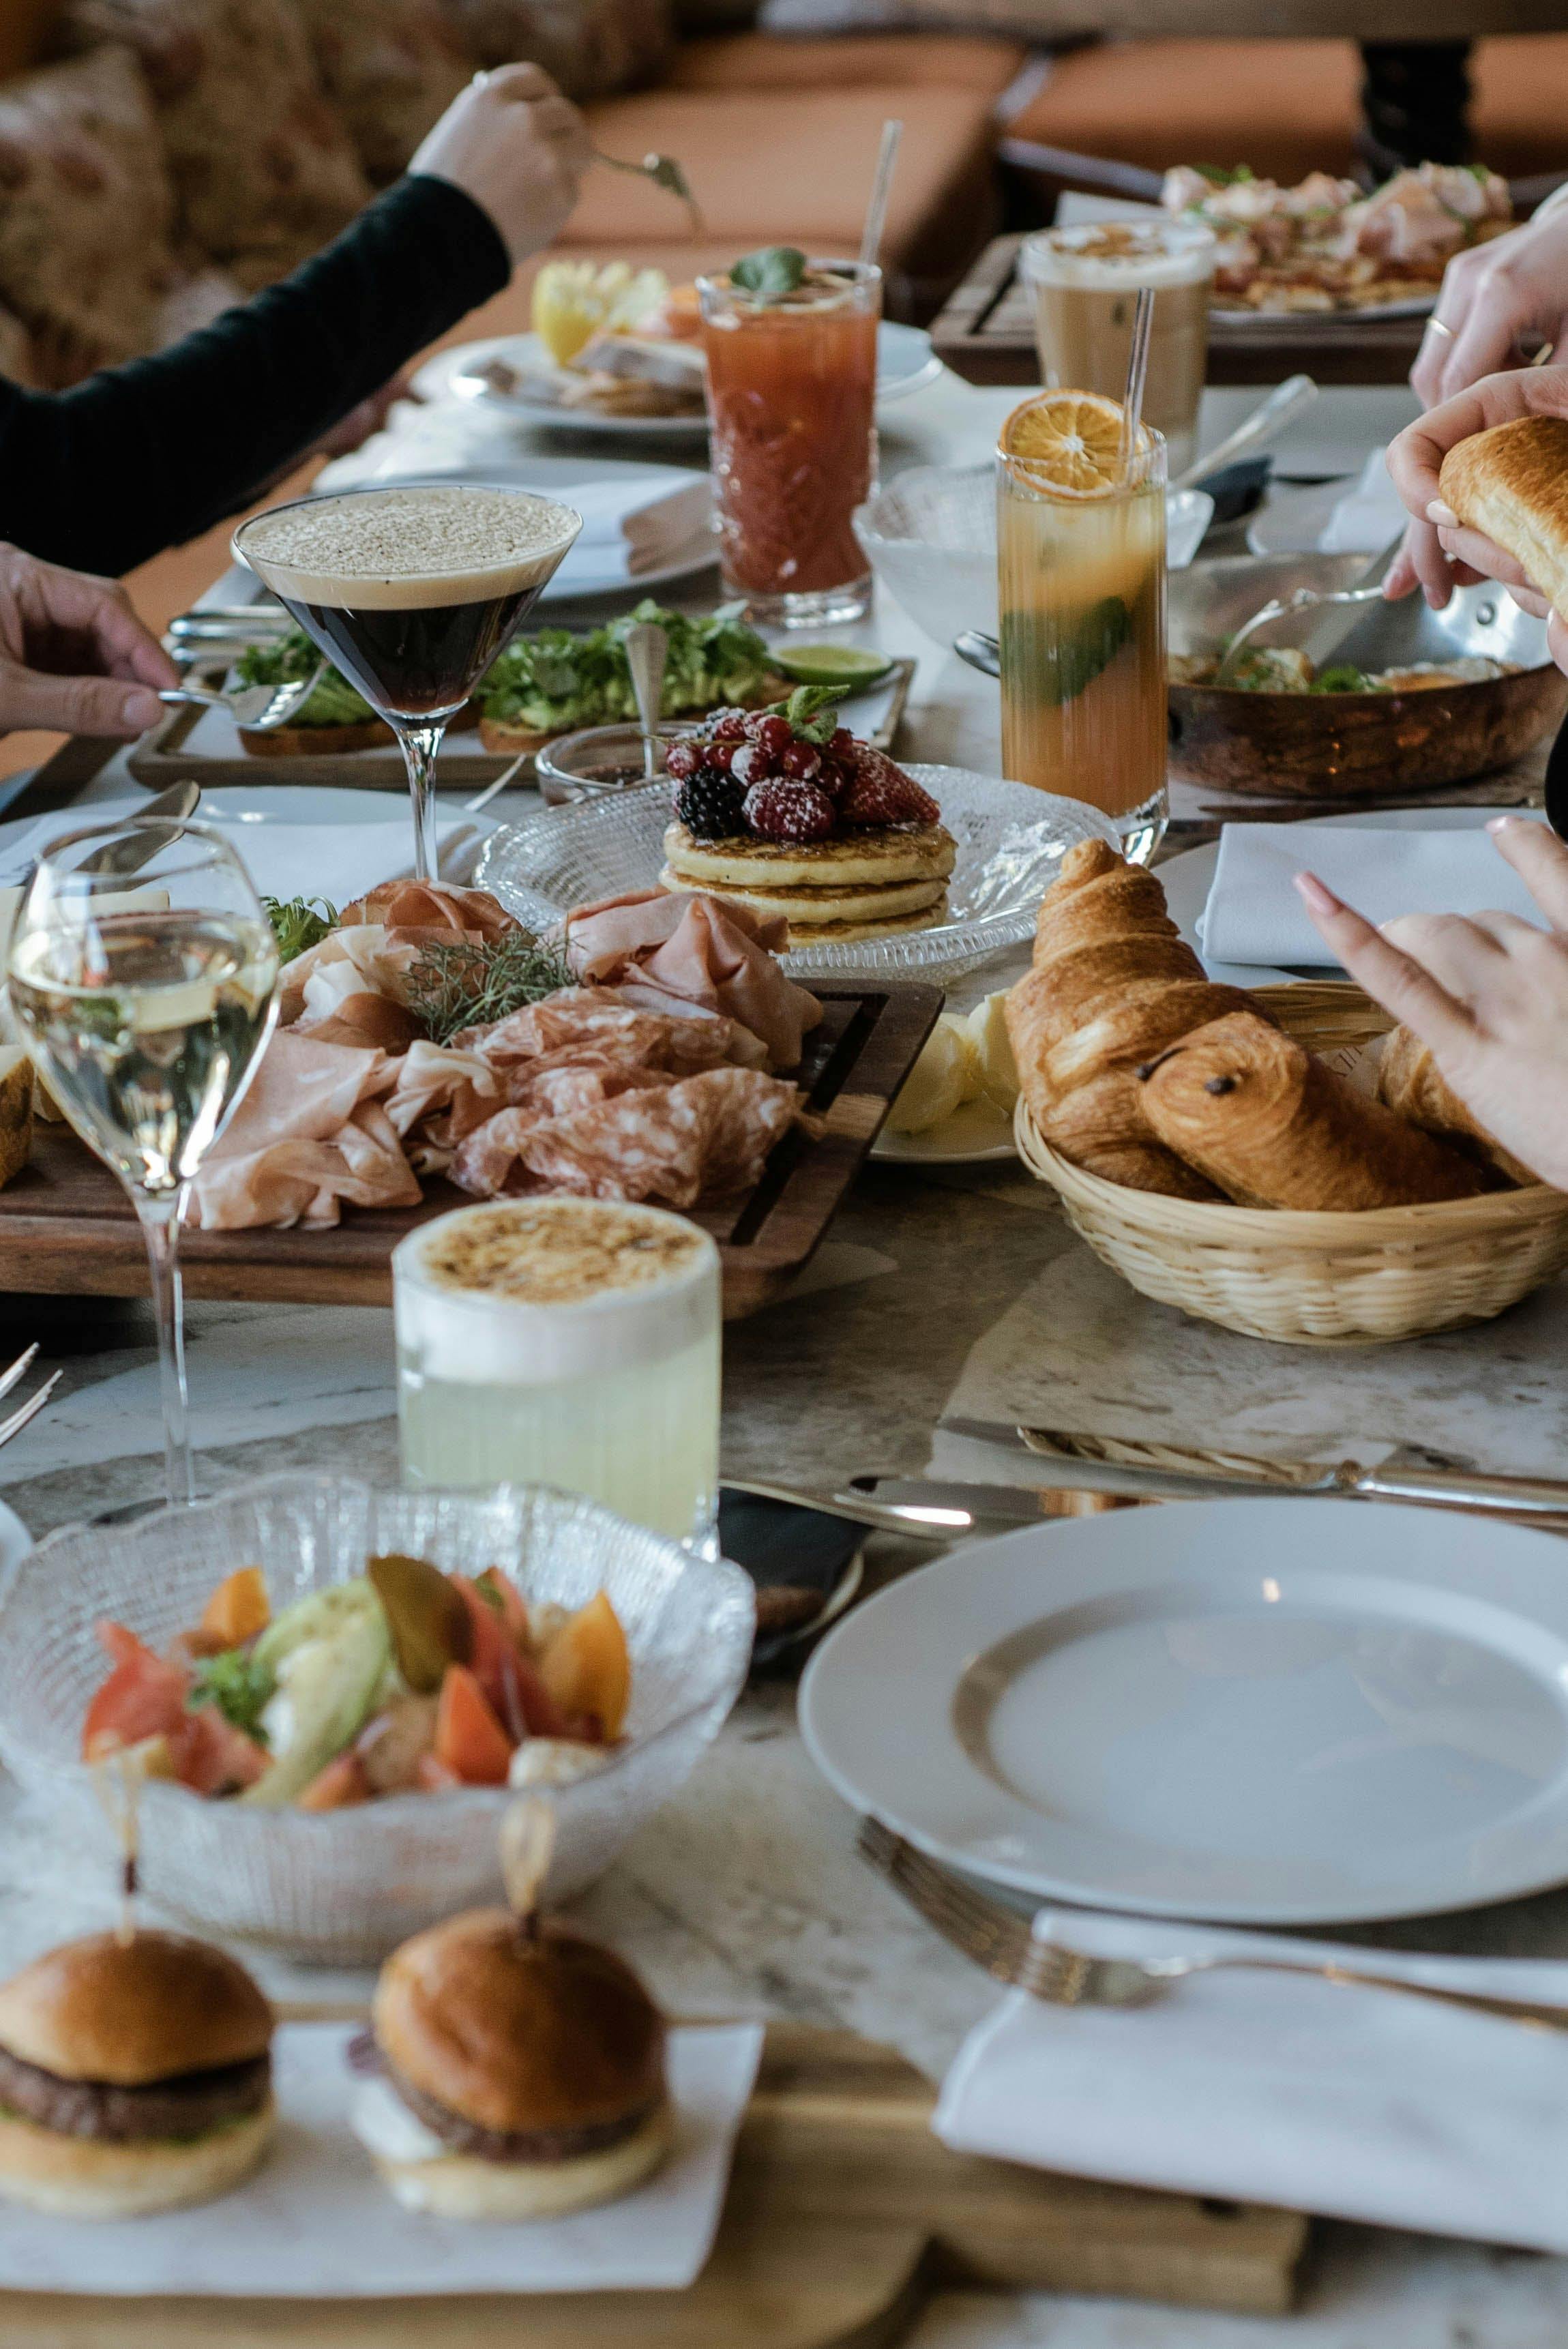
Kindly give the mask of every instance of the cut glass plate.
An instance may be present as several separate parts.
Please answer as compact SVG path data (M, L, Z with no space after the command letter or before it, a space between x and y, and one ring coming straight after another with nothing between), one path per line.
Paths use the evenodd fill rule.
M956 767L907 763L903 770L936 800L957 850L945 920L929 929L891 933L887 937L793 948L780 957L784 969L797 980L833 983L863 978L954 978L1031 936L1042 896L1068 848L1092 837L1120 846L1110 820L1088 805ZM490 836L474 878L529 927L544 928L575 907L630 891L654 889L665 860L664 833L672 815L666 785L663 781L540 813Z

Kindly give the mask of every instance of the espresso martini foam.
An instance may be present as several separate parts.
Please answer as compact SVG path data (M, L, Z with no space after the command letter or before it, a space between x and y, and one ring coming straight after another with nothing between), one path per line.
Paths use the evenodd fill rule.
M521 624L582 527L574 511L521 491L461 484L401 486L296 502L257 516L236 533L234 546L317 645L380 715L395 722L439 724L452 717Z

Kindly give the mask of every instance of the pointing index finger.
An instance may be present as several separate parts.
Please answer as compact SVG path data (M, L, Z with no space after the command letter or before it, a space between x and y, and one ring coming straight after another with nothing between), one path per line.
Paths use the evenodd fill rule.
M1374 999L1436 1050L1460 1045L1472 1036L1475 1023L1468 1009L1460 1003L1411 956L1400 950L1357 912L1338 899L1315 874L1305 872L1295 875L1295 884L1318 932L1346 968Z

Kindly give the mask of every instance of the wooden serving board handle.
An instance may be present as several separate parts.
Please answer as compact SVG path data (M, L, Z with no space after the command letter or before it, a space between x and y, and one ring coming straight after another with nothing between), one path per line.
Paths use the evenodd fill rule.
M844 2032L784 2024L770 2026L756 2091L738 2141L734 2175L717 2247L705 2272L688 2291L322 2302L81 2297L0 2292L0 2338L8 2349L888 2349L905 2335L932 2290L945 2283L1037 2288L1143 2298L1260 2314L1288 2308L1309 2222L1296 2214L1094 2183L948 2152L931 2133L932 2085L897 2054Z

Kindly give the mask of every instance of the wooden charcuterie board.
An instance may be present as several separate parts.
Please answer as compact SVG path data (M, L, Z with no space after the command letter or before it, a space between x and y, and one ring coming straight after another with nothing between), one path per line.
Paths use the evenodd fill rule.
M825 1018L808 1040L799 1080L826 1130L817 1138L795 1130L778 1144L754 1189L693 1215L721 1246L726 1316L742 1318L779 1296L808 1262L841 1203L942 1006L942 992L929 985L818 991ZM0 1195L0 1286L26 1293L136 1296L150 1286L141 1237L129 1198L115 1176L64 1125L38 1125L31 1163ZM186 1291L196 1298L282 1303L387 1305L392 1301L391 1252L418 1223L471 1201L445 1181L432 1181L417 1208L346 1211L341 1224L328 1230L264 1229L184 1235L181 1254Z
M934 2289L987 2286L1109 2294L1266 2315L1288 2309L1309 2226L1298 2214L1097 2183L949 2152L929 2131L934 2090L903 2059L850 2033L784 2024L772 2026L737 2157L718 2241L704 2274L687 2291L335 2302L95 2298L0 2292L0 2335L8 2349L874 2349L903 2340Z

